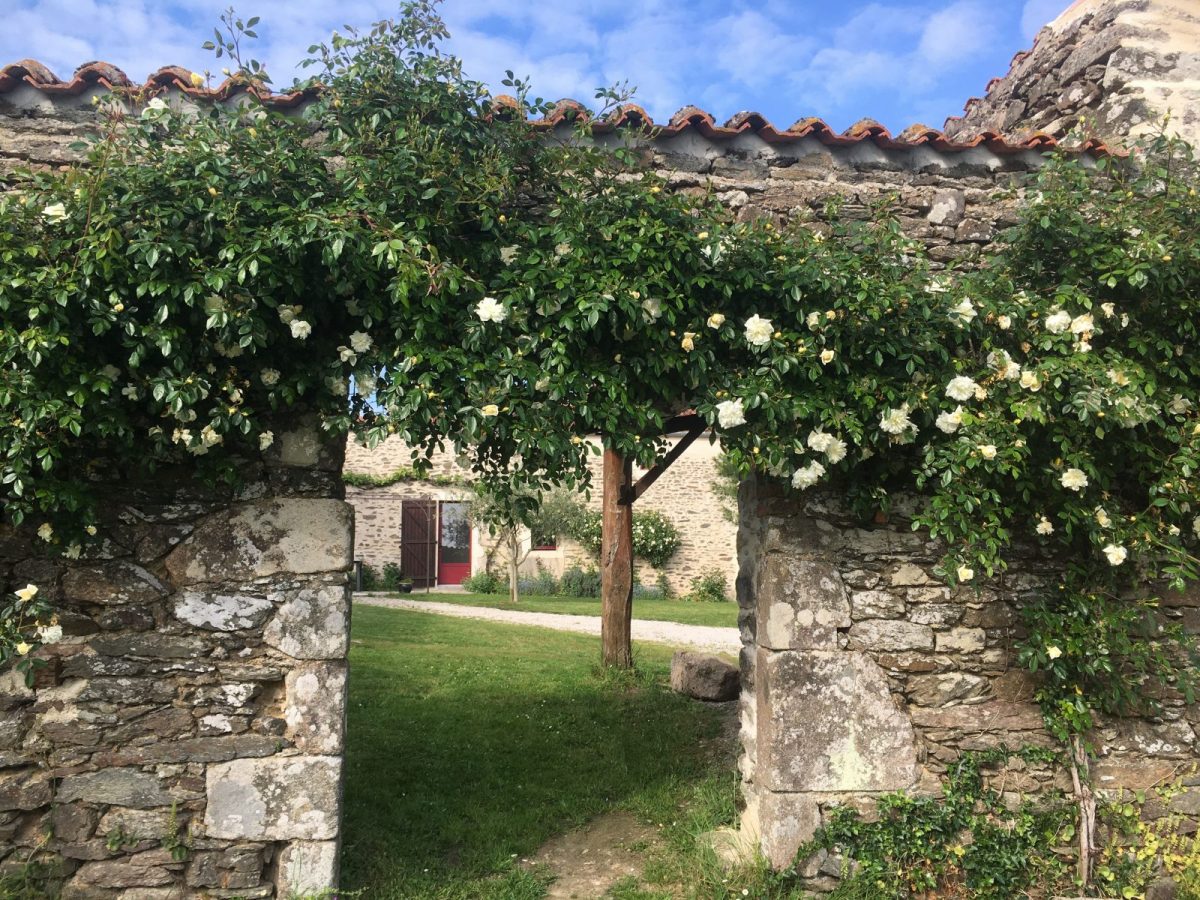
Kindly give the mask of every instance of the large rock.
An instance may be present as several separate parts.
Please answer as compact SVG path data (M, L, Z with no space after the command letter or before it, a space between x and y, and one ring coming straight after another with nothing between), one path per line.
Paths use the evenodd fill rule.
M271 594L271 600L279 603L278 612L263 631L263 638L266 643L295 658L302 659L340 659L345 657L348 645L349 611L347 586L328 586L321 588Z
M672 659L670 677L671 686L674 691L696 699L708 701L729 701L737 698L740 690L740 675L736 667L716 657L688 651L676 651Z
M166 567L177 586L205 582L247 580L278 574L306 574L345 570L351 563L353 536L353 511L350 505L337 500L292 498L261 501L239 505L208 517L189 538L166 558Z
M780 792L811 791L838 792L903 790L913 785L918 775L915 734L908 717L893 700L884 671L863 652L771 652L759 650L756 678L758 696L756 781L766 790Z
M207 835L212 838L258 840L333 840L337 838L340 809L342 759L319 755L238 760L210 765L207 774L207 804L204 821Z

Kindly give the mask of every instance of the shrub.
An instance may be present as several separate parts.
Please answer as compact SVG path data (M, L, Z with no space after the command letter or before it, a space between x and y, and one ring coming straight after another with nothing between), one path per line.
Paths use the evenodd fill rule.
M489 572L485 571L465 577L462 583L464 589L470 593L485 594L496 594L505 592L505 584L499 576Z
M559 582L552 573L546 570L544 564L539 561L536 566L537 574L528 581L529 586L528 591L533 594L551 596L559 593ZM520 591L525 592L526 588L522 586ZM521 585L525 583L522 579Z
M559 593L564 596L585 598L600 597L601 578L598 570L590 568L585 570L578 567L572 567L565 570L559 581Z
M681 543L681 538L677 529L666 516L654 509L641 513L634 513L632 529L633 533L633 549L635 556L642 558L656 568L660 568L674 555ZM602 538L602 516L600 512L594 511L581 516L574 526L571 536L593 554L600 554Z
M656 584L664 599L675 599L675 593L674 589L665 573L659 572Z
M657 586L651 586L635 583L633 587L632 596L634 600L660 600L667 599L664 594L661 588Z
M686 599L693 602L729 602L727 580L725 574L719 569L711 568L705 570L698 576L691 580L690 589Z
M378 571L372 566L364 562L361 565L361 590L366 591L375 591L380 589L381 585L381 580Z
M404 575L400 566L394 562L385 564L382 571L382 577L381 581L383 589L388 590L398 590L401 584L409 580Z

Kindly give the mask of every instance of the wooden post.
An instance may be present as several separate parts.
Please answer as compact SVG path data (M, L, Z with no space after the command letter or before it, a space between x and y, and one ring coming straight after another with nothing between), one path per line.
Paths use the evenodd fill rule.
M632 488L632 463L614 450L605 449L603 459L602 541L601 552L602 640L602 661L604 666L629 669L633 666L631 635L633 572L632 499L628 495Z

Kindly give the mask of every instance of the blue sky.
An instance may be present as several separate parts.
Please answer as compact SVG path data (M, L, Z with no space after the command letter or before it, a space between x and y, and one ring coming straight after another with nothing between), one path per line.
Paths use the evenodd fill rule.
M820 116L840 131L862 117L876 118L895 132L916 121L937 127L969 97L982 94L989 79L1005 73L1014 52L1029 46L1037 31L1070 4L1062 0L643 0L445 0L441 11L453 35L450 46L464 60L467 72L500 92L504 69L531 76L536 93L551 99L572 96L590 103L596 87L625 79L638 87L636 99L660 122L688 103L705 108L721 122L740 110L758 110L782 129L801 117ZM169 0L14 0L10 0L0 38L0 63L35 57L65 79L78 64L97 59L115 63L137 81L161 65L177 64L201 71L222 65L200 48L227 1L180 3ZM238 13L263 17L255 56L266 63L277 85L290 83L306 48L346 24L365 25L395 13L397 3L378 0L292 0L286 3L243 0Z

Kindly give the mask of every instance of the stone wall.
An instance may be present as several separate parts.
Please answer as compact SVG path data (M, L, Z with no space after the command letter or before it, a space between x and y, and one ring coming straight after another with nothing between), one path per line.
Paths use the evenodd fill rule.
M747 805L742 826L776 866L785 866L834 805L864 805L881 793L899 790L937 792L940 777L961 752L1006 746L1055 746L1032 699L1037 681L1015 662L1014 645L1021 636L1018 611L1021 602L1045 584L1055 584L1056 564L1029 547L1002 581L950 589L932 573L944 547L912 529L902 507L884 524L855 519L833 493L794 495L776 486L750 481L742 486L738 595L743 642L742 769ZM1097 732L1094 782L1105 792L1145 789L1181 777L1194 784L1200 710L1168 697L1160 720L1130 719L1112 723ZM1070 789L1062 771L1024 766L1005 772L1002 789L1016 796L1034 794L1050 785ZM1200 595L1167 595L1165 613L1200 632ZM1196 793L1179 796L1172 811L1196 815ZM813 880L815 888L831 887L828 871Z
M114 481L102 487L100 538L75 561L45 554L43 543L27 531L0 530L0 589L7 592L33 582L58 608L65 638L36 652L46 660L31 691L11 669L0 676L0 872L18 870L31 859L61 867L65 898L163 900L182 897L261 898L312 892L336 885L349 623L347 576L351 555L354 513L340 498L341 448L321 446L310 431L284 433L265 457L242 465L243 486L234 495L198 487L191 472L160 473L151 481L119 481L119 465L108 467Z
M963 115L946 119L945 133L956 138L988 131L1009 134L1039 131L1059 138L1078 127L1085 135L1121 141L1155 131L1166 111L1172 114L1171 130L1195 144L1200 140L1200 7L1192 0L1079 0L1040 32L1031 51L1016 54L1008 74L989 83L986 98L968 100Z

